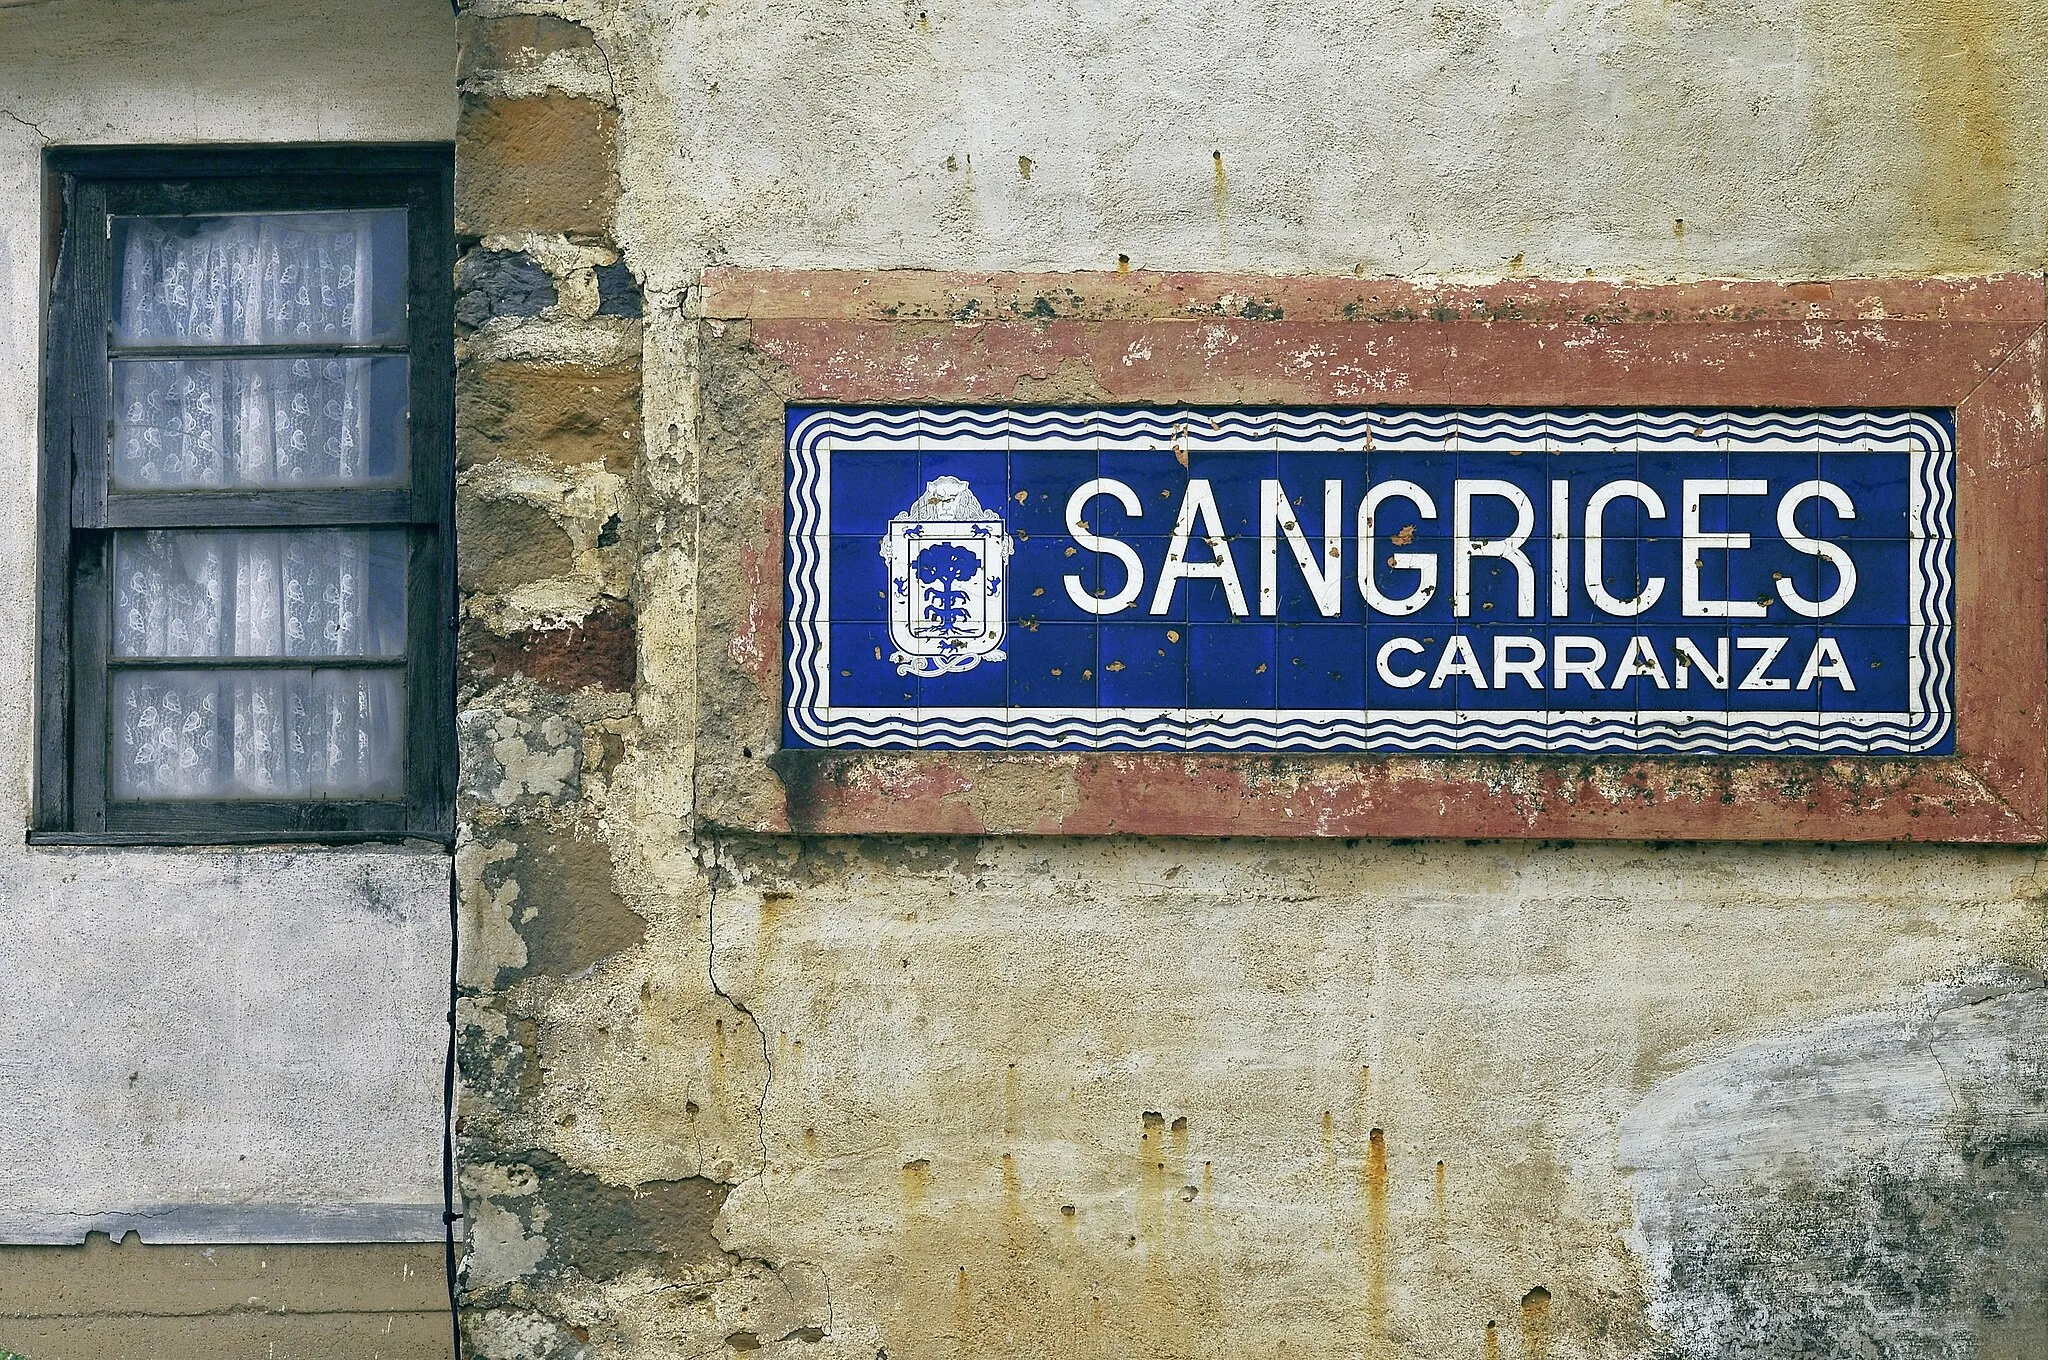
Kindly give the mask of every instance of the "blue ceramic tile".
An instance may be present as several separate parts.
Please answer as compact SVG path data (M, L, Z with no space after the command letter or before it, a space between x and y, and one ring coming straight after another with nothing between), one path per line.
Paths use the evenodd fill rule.
M1188 703L1190 708L1217 709L1272 709L1276 702L1276 627L1265 623L1194 623L1189 624Z
M1366 704L1364 630L1355 626L1320 624L1285 624L1279 629L1276 657L1276 702L1281 709L1345 710L1363 713Z
M1903 539L1916 535L1910 518L1911 488L1909 478L1909 454L1828 452L1819 457L1820 479L1836 486L1848 495L1855 510L1854 518L1843 517L1830 501L1818 498L1804 502L1795 513L1794 522L1811 535L1831 539Z
M1142 586L1129 608L1118 617L1139 616L1153 620L1184 621L1188 618L1190 588L1194 583L1184 578L1176 581L1168 591L1157 614L1153 612L1154 602L1158 599L1163 570L1168 558L1171 541L1168 537L1133 537L1123 539L1137 552L1144 574ZM1121 563L1106 563L1102 569L1102 583L1108 590L1117 591L1124 587L1126 580ZM1198 543L1190 545L1189 556L1208 560L1207 546Z
M1911 540L1839 540L1837 546L1849 554L1856 571L1856 587L1846 604L1815 621L1835 627L1906 626L1912 622L1912 601L1909 587L1911 562L1919 548ZM1816 569L1816 594L1832 595L1840 585L1840 577L1832 564Z
M1234 595L1224 578L1207 576L1188 579L1178 588L1186 603L1186 613L1189 621L1219 623L1252 618L1257 612L1258 544L1243 541L1226 545L1228 552L1227 563L1237 587ZM1211 555L1208 545L1198 542L1190 546L1188 564L1205 567L1227 561Z
M1274 537L1274 616L1286 623L1361 622L1365 604L1355 585L1356 511L1365 487L1360 455L1283 455L1278 463L1286 504L1300 530L1319 580L1327 573L1327 536L1334 531L1339 555L1334 578L1336 612L1325 614L1289 539L1280 531ZM1259 612L1259 593L1262 582L1263 543L1254 539L1245 584L1254 612ZM1327 513L1326 483L1333 480L1340 488L1334 521Z
M1547 461L1548 480L1566 482L1569 489L1569 512L1575 537L1585 536L1590 505L1596 491L1612 483L1638 480L1637 456L1632 450L1619 452L1561 452L1550 455ZM1600 530L1604 538L1630 539L1644 532L1643 505L1633 496L1619 496L1608 501L1601 513ZM1550 503L1547 491L1542 522L1547 532L1550 521ZM1667 511L1675 516L1677 505L1667 503ZM1660 526L1660 521L1652 521L1652 527Z
M1093 453L1100 436L1073 428L1068 418L1077 416L1085 419L1088 412L1073 408L1011 408L1007 414L1004 445L1012 455L1062 452L1074 450Z
M1417 502L1412 492L1389 493L1379 502L1370 524L1378 544L1383 547L1395 536L1405 534L1412 540L1443 539L1453 535L1454 486L1457 475L1457 454L1449 452L1412 454L1379 452L1374 454L1370 486L1402 481L1420 490L1428 499L1427 505ZM1355 507L1353 529L1357 526Z
M1189 480L1206 480L1211 487L1223 532L1231 536L1248 535L1255 540L1260 530L1263 481L1275 475L1275 453L1270 449L1255 451L1208 452L1198 449L1191 451L1188 472ZM1195 532L1202 532L1203 524L1199 517L1195 522Z
M1492 712L1497 707L1490 683L1490 640L1485 630L1455 627L1444 630L1440 647L1432 645L1428 655L1415 658L1419 667L1427 663L1427 678L1411 692L1423 697L1420 705L1460 725L1472 720L1461 715ZM1452 750L1454 742L1431 743L1433 749ZM1542 709L1540 704L1531 711L1532 719L1541 721Z
M1008 660L983 662L971 668L923 678L920 682L920 715L949 715L964 710L1003 710L1008 704ZM1006 630L1004 648L1015 646L1019 631L1014 628Z
M830 454L832 532L844 536L868 535L879 543L890 519L908 509L921 493L924 484L919 475L919 461L915 451L896 452L851 452Z
M1369 459L1359 452L1326 452L1292 453L1283 451L1275 456L1273 476L1280 482L1284 500L1294 508L1305 531L1314 536L1322 534L1326 484L1332 480L1339 484L1339 523L1347 537L1356 532L1355 513L1369 481Z
M1139 555L1135 566L1126 559L1105 553L1097 557L1094 591L1105 602L1120 599L1128 600L1111 614L1096 617L1121 617L1129 615L1149 615L1152 591L1156 584L1144 543L1140 541L1132 545ZM1160 543L1157 555L1163 558L1165 548Z
M1732 644L1731 709L1742 711L1818 711L1819 695L1815 688L1799 688L1800 675L1820 632L1805 624L1797 627L1731 628ZM1780 644L1774 653L1769 644ZM1756 668L1768 661L1761 672Z
M1527 531L1537 539L1548 533L1549 511L1546 456L1539 452L1522 453L1461 451L1458 455L1457 478L1464 482L1503 482L1517 489L1528 506ZM1523 508L1506 494L1472 488L1467 495L1471 534L1478 539L1497 539L1511 536L1523 523ZM1455 501L1444 510L1447 518L1455 522Z
M1729 745L1725 706L1680 709L1659 703L1647 703L1637 711L1635 725L1636 749L1639 754L1681 754L1695 756L1713 756L1725 753Z
M1548 629L1540 623L1527 627L1513 625L1466 629L1485 680L1484 688L1471 686L1471 696L1461 699L1461 707L1492 709L1541 714L1549 707Z
M1417 710L1442 707L1430 690L1429 680L1454 629L1448 622L1408 624L1369 624L1366 629L1366 701L1368 710L1375 713L1390 710Z
M1909 629L1909 645L1914 655L1921 658L1927 669L1920 689L1913 691L1911 707L1917 710L1930 709L1944 711L1953 708L1956 668L1956 637L1953 627L1917 626Z
M830 682L834 705L897 709L912 717L922 698L919 679L898 675L896 665L888 659L894 649L886 624L871 622L834 623L830 625Z
M1557 626L1548 630L1549 653L1547 671L1551 685L1550 709L1633 713L1637 706L1638 677L1617 675L1631 639L1638 634L1636 629L1602 626Z
M1188 628L1164 622L1114 619L1102 622L1098 644L1098 693L1104 707L1181 708L1186 704L1189 647Z
M1357 543L1347 534L1340 544L1340 554L1334 575L1335 614L1323 613L1328 592L1320 599L1290 547L1284 541L1277 543L1274 557L1275 617L1284 624L1362 624L1366 613L1365 601L1357 585L1355 553ZM1257 613L1262 577L1255 544L1255 564L1246 585L1250 604ZM1320 580L1329 567L1319 535L1310 540L1310 552Z
M1820 453L1748 453L1737 450L1726 455L1730 480L1765 481L1769 490L1764 496L1732 498L1727 502L1730 528L1760 536L1778 537L1777 519L1780 505L1785 495L1800 483L1819 478Z
M1469 562L1470 608L1463 621L1501 628L1520 623L1539 624L1549 617L1551 604L1549 569L1551 546L1547 539L1532 539L1519 547L1529 566L1525 572L1521 564L1504 556L1474 555ZM1455 573L1455 557L1452 551L1445 551L1445 570ZM1524 587L1527 591L1527 610L1524 609Z
M953 477L965 482L976 499L985 510L1001 511L1008 506L1008 456L1007 452L978 450L968 451L941 447L925 449L920 455L920 492L940 477Z
M1731 692L1740 675L1734 672L1735 654L1727 630L1717 621L1701 621L1704 626L1683 625L1658 638L1660 654L1667 662L1672 689L1665 695L1650 705L1689 710L1726 710L1730 705Z
M1096 706L1096 628L1091 624L1051 623L1013 630L1008 637L1009 706L1013 708L1087 709Z
M1586 584L1591 555L1587 540L1574 540L1570 545L1573 618L1609 625L1674 623L1684 619L1681 574L1682 544L1676 539L1617 539L1602 537L1599 548L1598 579L1606 595L1618 608L1633 608L1650 596L1647 606L1638 612L1613 612L1596 603ZM1703 595L1720 598L1725 581L1724 554L1706 553L1701 556Z
M1853 691L1832 674L1814 677L1819 706L1823 712L1865 711L1876 712L1905 712L1914 705L1911 690L1911 650L1915 639L1910 628L1822 628L1816 630L1816 636L1833 641L1840 655L1841 668L1849 675ZM1822 662L1834 662L1834 656L1826 656Z
M1031 539L1067 535L1067 505L1077 490L1097 477L1097 454L1091 449L1062 448L1024 452L1012 451L1009 456L1009 498L1004 507L1006 520L1013 534ZM1093 523L1101 508L1116 504L1112 496L1093 498L1086 513Z
M1138 512L1128 512L1116 496L1106 495L1093 500L1086 520L1096 532L1117 537L1166 536L1172 533L1185 495L1190 474L1171 452L1161 450L1124 450L1115 453L1107 475L1127 486L1137 496Z
M1810 604L1821 601L1833 586L1833 572L1828 572L1828 585L1823 588L1820 561L1815 555L1797 550L1776 537L1757 536L1749 548L1727 552L1725 577L1727 598L1749 608L1762 608L1762 618L1743 620L1758 626L1792 626L1809 621L1786 601L1787 590Z
M1397 546L1383 539L1376 544L1370 569L1371 578L1383 598L1393 605L1407 607L1407 612L1383 611L1367 605L1367 619L1391 622L1449 623L1453 616L1453 598L1450 545L1443 540L1423 541ZM1358 580L1358 568L1353 568L1353 582ZM1433 579L1427 563L1434 562ZM1395 565L1396 560L1415 565Z
M887 565L880 552L880 536L840 536L820 541L828 545L830 556L830 618L835 621L885 621L889 616L889 583Z
M1729 481L1726 455L1718 452L1683 452L1647 447L1639 454L1637 478L1655 491L1663 507L1663 516L1655 515L1653 506L1641 509L1640 534L1680 537L1684 530L1685 483ZM1712 533L1725 532L1731 529L1731 518L1752 514L1751 502L1762 506L1765 497L1702 493L1699 500L1699 529Z
M1067 538L1037 538L1015 546L1008 563L1008 607L1012 618L1022 621L1088 623L1095 616L1074 603L1066 583L1068 577L1074 577L1084 594L1099 599L1102 558L1093 551L1076 548Z
M1688 555L1682 540L1677 546L1674 570L1667 580L1666 590L1681 612L1675 617L1684 622L1761 624L1763 620L1737 614L1734 610L1735 598L1730 589L1731 557L1754 550L1698 546ZM1689 561L1695 574L1697 602L1688 607L1684 576ZM1742 603L1754 604L1753 597Z
M802 674L811 635L794 611L815 598L802 575L831 570L816 629L830 638L833 701L908 715L915 740L931 745L1215 746L1258 727L1219 728L1216 711L1349 713L1404 714L1374 729L1405 746L1429 733L1485 734L1471 750L1524 751L1565 714L1651 742L1645 749L1699 750L1702 729L1719 739L1728 715L1758 714L1737 749L1757 750L1825 710L1882 733L1876 713L1923 701L1907 692L1911 577L1951 591L1952 549L1912 541L1903 455L1837 453L1854 433L1819 438L1807 416L1652 412L1610 448L1550 454L1537 451L1578 435L1531 435L1525 451L1502 445L1418 452L1383 447L1441 430L1542 425L1533 413L1383 413L1384 439L1369 452L1319 433L1315 449L1214 453L1189 443L1184 467L1164 435L1141 434L1103 452L1069 427L1087 413L942 412L931 419L957 430L1036 422L1040 434L978 448L971 433L920 442L913 429L899 454L864 452L834 463L833 536L795 541L789 554L790 671ZM1006 599L1002 658L920 681L894 674L880 543L887 525L937 476L959 476L1003 522L1013 550L998 572ZM1454 619L1454 484L1459 476L1519 487L1533 508L1527 541L1529 609L1522 608L1520 568L1509 558L1473 556L1469 611ZM1262 499L1272 479L1320 563L1327 480L1340 486L1341 561L1335 614L1324 615L1285 535L1276 535L1270 615L1262 611ZM1212 491L1240 593L1235 600L1212 575L1182 578L1150 614L1191 475ZM1066 497L1097 474L1130 485L1139 514L1100 497L1088 507L1088 523L1139 554L1143 585L1117 614L1099 617L1067 594L1070 575L1095 599L1120 592L1126 571L1113 555L1082 548L1064 524ZM1777 514L1785 492L1818 476L1832 477L1859 506L1853 522L1818 500L1799 504L1796 528L1853 555L1854 596L1814 621L1784 599L1826 600L1843 578L1831 560L1783 541ZM1748 535L1746 547L1693 546L1703 599L1761 610L1738 617L1684 610L1681 525L1685 481L1767 482L1767 494L1707 496L1698 531ZM1661 596L1632 616L1602 612L1585 585L1585 510L1596 489L1619 481L1648 483L1664 504L1662 517L1624 496L1606 511L1601 586L1627 600L1661 579ZM1435 502L1433 518L1401 499L1387 502L1376 521L1370 561L1361 563L1357 508L1368 487L1398 480L1418 483ZM1436 588L1413 615L1372 607L1357 582L1363 565L1383 598L1413 595L1423 571L1390 565L1397 556L1430 564ZM1483 542L1517 526L1510 500L1484 494L1473 499L1472 533ZM1596 683L1560 675L1559 645L1569 638L1600 648ZM1840 648L1854 691L1836 677L1802 676L1822 637ZM1736 643L1775 640L1771 689L1740 689L1758 654ZM1553 538L1551 482L1568 489L1567 540ZM1615 676L1637 637L1653 661L1644 674ZM1525 637L1543 641L1542 686L1529 684ZM848 437L873 437L872 415L844 413ZM1565 611L1554 603L1551 556L1562 548ZM1469 674L1444 664L1458 638L1471 650ZM1686 446L1739 432L1733 451ZM1146 413L1119 413L1111 423L1143 432ZM1214 560L1199 534L1186 547L1192 563ZM1656 433L1674 417L1686 425L1675 443ZM1582 415L1565 414L1552 431L1587 426ZM1076 715L1055 720L1019 717L1032 709ZM1681 659L1680 638L1699 651L1697 665ZM1853 432L1856 415L1827 418Z

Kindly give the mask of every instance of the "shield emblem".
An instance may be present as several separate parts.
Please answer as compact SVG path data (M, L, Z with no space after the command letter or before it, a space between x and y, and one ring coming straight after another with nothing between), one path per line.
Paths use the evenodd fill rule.
M903 512L893 517L880 547L889 580L891 656L899 674L932 677L970 670L981 663L1004 660L1006 562L1013 546L1000 515L981 506L966 482L954 477L939 477Z

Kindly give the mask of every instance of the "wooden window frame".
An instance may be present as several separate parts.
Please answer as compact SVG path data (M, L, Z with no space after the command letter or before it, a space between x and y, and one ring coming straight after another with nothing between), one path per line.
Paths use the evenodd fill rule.
M190 844L452 840L454 783L453 264L452 147L389 144L370 146L79 149L51 151L45 160L54 253L46 335L40 524L37 749L30 842L42 844ZM408 326L403 346L265 347L255 353L404 353L409 361L409 486L401 489L109 492L112 272L109 225L112 216L394 208L408 210ZM113 801L108 786L111 584L108 563L115 530L145 528L233 528L402 527L409 537L403 795L395 800L213 800ZM190 357L219 357L228 352L194 347Z

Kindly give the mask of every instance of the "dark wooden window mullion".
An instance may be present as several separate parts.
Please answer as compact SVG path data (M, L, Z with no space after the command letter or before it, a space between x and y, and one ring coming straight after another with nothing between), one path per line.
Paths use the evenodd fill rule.
M452 345L445 351L422 351L408 369L410 388L408 432L415 528L410 537L408 584L408 652L415 663L406 673L406 743L414 758L408 765L407 804L416 825L445 828L452 835L455 791L454 692L456 613L453 509L454 370ZM408 335L454 336L454 244L451 232L414 231L408 233ZM453 221L451 176L415 182L406 199L410 221Z
M115 360L162 362L184 360L276 360L298 358L373 357L408 357L408 347L401 344L364 343L356 344L294 345L285 344L109 346L109 356Z
M71 344L66 359L70 371L72 523L82 527L103 528L112 419L108 382L108 341L112 304L112 273L107 226L106 193L102 187L89 184L81 187L71 240L75 267L69 281L68 326Z
M138 178L107 182L109 212L117 216L173 216L200 217L263 213L342 212L402 206L419 174L344 174L283 171L254 177L199 174L177 177Z
M415 492L401 487L389 490L361 489L210 491L115 493L99 512L98 524L115 528L148 529L208 528L243 529L304 527L401 526L422 521Z
M71 654L72 658L71 824L80 830L105 831L112 725L119 716L112 711L108 654L110 649L112 592L110 535L88 530L75 536L72 602Z
M73 416L68 345L73 332L74 284L79 246L75 224L80 208L76 183L67 177L59 180L58 255L51 286L43 410L43 454L39 492L39 606L37 695L38 715L32 830L51 831L78 825L73 812L69 774L73 756L72 634L76 591L72 557Z
M405 657L351 657L320 655L281 656L255 656L221 655L188 657L112 657L107 663L110 670L313 670L322 671L403 669L408 663Z
M71 597L69 716L72 775L69 800L72 825L85 830L104 830L111 714L106 659L111 637L111 543L103 531L111 416L107 385L99 376L108 372L107 345L112 298L107 196L103 186L86 183L75 193L68 249L71 265L66 282L66 386L69 411L68 456L56 473L69 481L72 532L69 538L66 567Z
M408 830L408 812L403 804L389 801L315 800L288 803L230 799L210 800L192 799L113 804L113 810L120 829L146 833L175 834L195 843L216 839L223 830L293 836L352 831L402 832Z

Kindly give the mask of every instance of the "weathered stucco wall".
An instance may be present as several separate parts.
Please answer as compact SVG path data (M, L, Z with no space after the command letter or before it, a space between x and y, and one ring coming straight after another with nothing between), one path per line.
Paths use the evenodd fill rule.
M0 622L0 670L16 679L0 697L0 902L0 1089L0 1242L79 1243L88 1231L138 1229L146 1242L434 1239L441 1235L440 1132L448 950L446 854L429 848L290 852L31 849L21 842L28 820L33 718L41 342L47 206L41 160L44 146L335 140L444 140L452 134L452 21L437 0L371 0L342 7L283 0L127 4L112 0L51 0L0 8Z
M694 828L695 744L731 696L699 691L697 611L699 582L767 565L698 558L698 519L719 513L720 458L781 419L773 376L737 359L744 328L698 324L693 284L704 264L1294 271L1376 275L1763 276L2041 269L2048 222L2048 18L1930 3L1747 8L1352 6L525 5L479 0L465 18L459 448L465 563L463 1162L471 1216L464 1323L479 1356L1449 1356L2033 1355L2048 1347L2042 1040L2048 894L2031 851L1912 847L736 838Z

